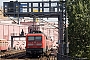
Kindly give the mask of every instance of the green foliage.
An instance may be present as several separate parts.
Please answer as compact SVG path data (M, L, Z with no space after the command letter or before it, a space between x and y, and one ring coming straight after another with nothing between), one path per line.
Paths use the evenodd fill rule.
M68 37L70 44L70 55L73 56L81 57L85 58L86 57L90 59L90 0L68 0L67 3L67 9L69 21L68 33L69 33Z

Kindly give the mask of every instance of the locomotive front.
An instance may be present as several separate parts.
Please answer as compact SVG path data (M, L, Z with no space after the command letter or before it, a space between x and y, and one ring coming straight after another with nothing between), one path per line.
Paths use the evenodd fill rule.
M37 56L43 54L46 50L46 39L44 35L42 34L35 34L31 33L33 34L27 34L26 37L26 55L33 55L31 56L36 55Z

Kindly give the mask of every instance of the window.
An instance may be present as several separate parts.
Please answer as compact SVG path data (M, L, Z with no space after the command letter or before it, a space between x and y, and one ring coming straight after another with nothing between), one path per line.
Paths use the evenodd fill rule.
M33 36L29 36L28 39L28 41L33 41L34 39L34 37Z
M40 36L29 36L28 39L28 41L34 41L32 40L41 41L42 39L42 37Z
M37 36L36 35L35 40L40 41L42 40L41 36Z

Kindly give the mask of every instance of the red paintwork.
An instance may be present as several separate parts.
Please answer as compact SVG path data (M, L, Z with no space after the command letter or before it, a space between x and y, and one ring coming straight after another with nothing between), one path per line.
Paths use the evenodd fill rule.
M33 46L27 46L30 48L42 48L42 46L38 46L35 44L42 44L42 42L40 41L30 41L32 42L28 42L28 44L33 44Z
M7 50L8 46L7 44L7 40L3 39L0 39L0 50Z
M27 34L26 37L26 48L46 48L46 39L44 35L42 34ZM28 42L28 38L27 37L30 36L42 36L42 41L34 41ZM35 44L40 44L41 42L42 46L38 46ZM33 44L33 46L28 46L28 44ZM34 44L34 42L35 42L35 43Z

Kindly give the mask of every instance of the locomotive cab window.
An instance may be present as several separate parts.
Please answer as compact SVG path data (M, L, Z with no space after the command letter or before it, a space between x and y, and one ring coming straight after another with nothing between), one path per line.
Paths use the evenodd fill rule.
M41 41L42 39L42 37L40 36L36 36L35 39L37 41Z
M28 41L33 41L34 39L34 37L32 36L28 36Z
M32 41L36 40L37 41L41 41L42 39L42 37L40 36L28 36L28 41Z

